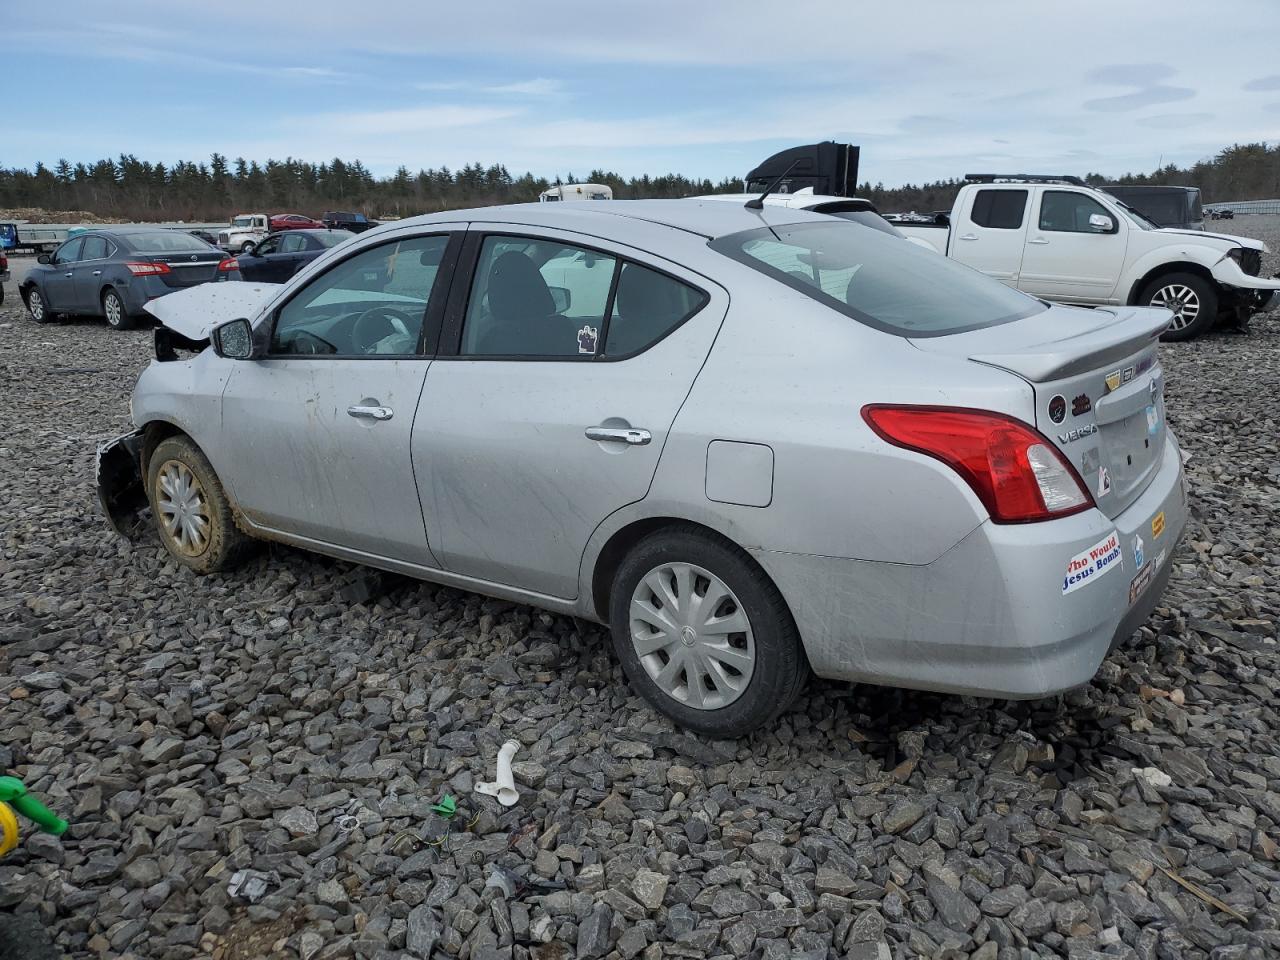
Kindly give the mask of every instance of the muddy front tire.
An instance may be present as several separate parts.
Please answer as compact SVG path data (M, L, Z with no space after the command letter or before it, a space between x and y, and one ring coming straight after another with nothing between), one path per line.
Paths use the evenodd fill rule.
M161 541L175 560L201 573L212 573L230 569L243 558L252 542L236 527L233 511L217 476L208 460L195 444L185 437L171 437L158 444L149 460L147 482L148 499Z

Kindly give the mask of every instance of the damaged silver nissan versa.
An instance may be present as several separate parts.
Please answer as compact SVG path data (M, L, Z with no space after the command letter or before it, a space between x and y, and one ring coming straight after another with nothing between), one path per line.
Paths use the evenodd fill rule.
M606 623L634 688L682 725L715 736L736 736L773 719L797 698L808 675L993 697L1038 698L1088 682L1108 652L1144 622L1166 584L1187 511L1180 451L1166 421L1157 341L1170 313L1144 307L1054 307L880 230L800 210L687 200L498 207L422 217L383 226L324 254L285 284L211 284L156 300L156 360L141 374L131 403L136 430L100 449L97 480L104 509L118 531L135 536L146 507L172 557L202 574L227 569L255 537L281 541L333 556Z

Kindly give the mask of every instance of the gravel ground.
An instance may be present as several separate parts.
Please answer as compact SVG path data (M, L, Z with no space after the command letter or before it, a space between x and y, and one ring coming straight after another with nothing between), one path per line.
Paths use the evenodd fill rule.
M1249 335L1224 334L1164 348L1171 419L1190 455L1194 515L1163 605L1084 689L1043 702L1016 704L818 683L774 729L733 744L685 736L628 692L599 627L452 590L373 577L362 569L273 545L234 575L202 579L169 561L153 535L130 548L99 519L91 478L94 442L127 428L127 395L150 350L148 332L117 334L90 320L37 328L9 300L0 312L0 499L0 761L73 823L61 842L33 832L0 866L0 921L35 913L66 955L159 958L515 957L999 958L1259 958L1280 955L1280 682L1277 678L1280 544L1273 519L1280 483L1275 397L1280 395L1280 318L1257 319ZM506 738L516 738L521 802L507 811L472 793ZM229 895L228 882L242 869L265 876L266 896ZM528 888L505 892L485 884L497 866L511 870ZM1240 218L1229 229L1265 233L1279 247L1276 224ZM447 792L459 799L451 820L429 808Z

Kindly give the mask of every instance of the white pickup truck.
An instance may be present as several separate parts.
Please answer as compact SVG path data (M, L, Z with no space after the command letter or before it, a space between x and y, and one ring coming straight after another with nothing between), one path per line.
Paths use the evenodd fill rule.
M1174 315L1163 339L1185 341L1210 329L1221 315L1233 315L1243 322L1254 313L1280 307L1280 279L1261 278L1262 255L1269 249L1259 241L1232 235L1160 228L1116 199L1073 177L985 174L968 176L949 215L938 215L933 223L897 221L893 224L906 236L925 240L942 253L1021 290L1047 300L1086 305L1154 305L1168 308Z
M217 244L221 249L233 253L247 253L270 233L270 221L266 214L238 214L230 220L229 225L218 232Z

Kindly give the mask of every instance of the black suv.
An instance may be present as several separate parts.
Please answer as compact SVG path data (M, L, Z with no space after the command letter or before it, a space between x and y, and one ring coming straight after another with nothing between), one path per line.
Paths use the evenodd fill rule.
M1105 185L1100 188L1162 227L1198 230L1204 230L1204 216L1199 188L1186 186L1120 185Z
M378 221L370 220L362 213L347 211L326 211L321 218L326 227L333 229L341 229L356 233L363 232L379 225Z

